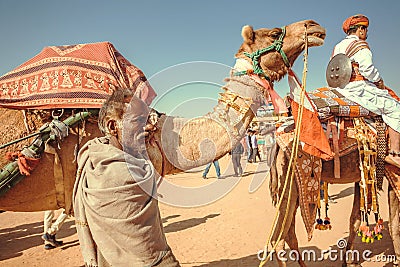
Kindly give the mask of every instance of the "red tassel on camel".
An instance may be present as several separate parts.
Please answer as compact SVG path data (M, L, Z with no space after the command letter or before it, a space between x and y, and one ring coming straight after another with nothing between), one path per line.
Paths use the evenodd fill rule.
M6 152L6 158L10 161L14 161L12 160L18 159L18 161L17 161L20 173L24 175L29 176L36 166L39 164L40 160L39 158L33 158L27 157L20 152Z

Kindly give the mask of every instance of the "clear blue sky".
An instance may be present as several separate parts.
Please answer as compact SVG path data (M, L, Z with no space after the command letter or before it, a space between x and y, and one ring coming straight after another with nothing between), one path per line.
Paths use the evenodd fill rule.
M248 24L256 28L267 28L278 27L305 19L313 19L327 29L327 36L324 46L310 49L307 87L308 91L325 85L325 70L333 46L344 37L341 27L343 20L353 14L362 13L370 18L369 36L368 41L374 54L375 64L379 69L387 85L399 93L400 85L398 70L399 55L400 1L382 0L344 0L326 1L322 0L252 1L203 0L199 1L152 1L116 0L112 1L96 0L67 1L49 0L0 0L0 11L1 39L0 46L0 76L13 69L38 53L46 46L109 41L130 61L143 70L159 95L154 103L156 108L177 115L191 117L205 113L214 103L220 88L214 83L222 83L223 78L229 74L222 66L234 66L234 55L242 42L241 27ZM176 88L171 91L171 85L166 86L158 80L174 80L179 78L172 76L158 77L166 68L192 61L218 62L217 71L207 66L203 67L204 75L214 74L210 81L192 86L175 84ZM287 80L284 79L275 86L281 96L287 93ZM302 74L303 62L301 56L293 68L298 75ZM181 69L177 68L173 75L179 75ZM198 72L198 65L192 69Z

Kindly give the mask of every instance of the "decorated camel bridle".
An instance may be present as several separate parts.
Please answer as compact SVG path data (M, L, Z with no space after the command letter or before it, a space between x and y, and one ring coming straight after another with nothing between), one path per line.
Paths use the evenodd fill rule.
M283 42L283 40L286 34L286 26L282 26L284 27L281 27L282 31L279 37L269 46L251 53L245 52L242 53L249 58L252 62L252 68L253 66L252 73L253 73L263 77L264 78L270 82L270 78L264 71L260 66L259 58L264 54L268 52L275 51L279 52L282 57L283 60L286 67L290 68L291 67L288 58L282 48ZM239 71L234 73L234 75L238 76L250 74L249 73L248 69L243 71Z
M270 78L260 66L260 57L265 54L269 52L276 51L280 54L286 67L290 69L291 66L287 56L282 48L283 44L283 40L286 34L286 26L281 27L282 31L278 38L270 45L267 47L263 48L251 53L243 52L243 54L251 60L251 69L241 70L243 71L237 71L232 74L235 76L240 76L247 75L249 76L264 88L262 92L265 98L268 99L269 98L273 105L276 112L279 113L287 113L288 111L284 102L282 98L274 91L273 87L273 83Z

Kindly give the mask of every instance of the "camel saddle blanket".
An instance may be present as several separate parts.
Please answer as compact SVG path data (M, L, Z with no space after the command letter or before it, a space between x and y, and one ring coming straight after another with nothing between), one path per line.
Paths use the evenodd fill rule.
M322 169L322 163L321 159L308 154L299 149L296 161L294 162L295 168L295 179L297 186L299 197L299 203L301 214L308 236L308 240L311 240L313 232L317 212L320 190L321 173ZM281 149L285 152L286 157L290 158L293 144L294 132L278 134L276 140Z
M361 117L374 116L376 115L358 104L346 98L337 91L336 89L328 87L324 87L308 93L309 98L311 102L313 102L318 112L320 119L324 119L328 117L334 116L349 117Z
M135 94L149 105L156 95L147 81L145 76L140 69L133 65L117 51L111 43L107 42L46 47L38 54L20 66L0 77L0 107L19 109L42 109L65 108L100 108L107 97L116 88L136 88Z

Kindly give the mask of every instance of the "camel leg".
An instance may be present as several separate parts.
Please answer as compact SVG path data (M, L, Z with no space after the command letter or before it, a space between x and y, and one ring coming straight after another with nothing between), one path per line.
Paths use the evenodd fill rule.
M284 198L280 207L279 210L277 222L277 226L274 232L273 231L271 242L273 246L278 240L279 235L282 234L278 244L276 248L276 253L284 249L284 242L286 241L293 249L297 247L297 252L298 250L297 240L288 240L293 238L295 235L294 230L294 217L298 206L297 203L298 194L296 185L294 183L291 198L289 203L288 194L288 188L283 196ZM286 266L286 262L282 261L277 257L278 265L282 267ZM286 208L288 208L286 221L285 224L283 223L286 212ZM288 234L290 229L290 235ZM288 258L286 254L285 258ZM305 266L304 264L300 266Z
M349 227L349 236L346 248L346 251L351 250L353 249L354 245L354 240L357 234L357 232L361 223L360 202L360 187L358 182L356 182L354 188L354 194L352 211L351 213ZM343 264L343 266L350 266L346 264L346 259L345 257ZM349 263L350 264L353 262Z
M400 213L399 201L395 192L389 183L388 192L389 216L389 232L391 237L393 241L393 245L396 256L397 259L400 259L400 241L399 220L399 211ZM398 262L396 259L395 263L397 267Z
M269 184L270 195L271 197L273 206L277 206L276 205L278 201L279 187L279 179L277 169L277 153L272 160L271 166L269 172L270 177Z
M298 206L298 193L296 183L297 182L293 181L291 196L289 202L289 183L287 186L286 191L282 192L285 178L286 180L286 172L288 163L283 151L279 149L276 162L277 178L279 176L281 197L283 198L278 214L277 222L275 230L272 235L271 244L274 245L278 240L279 235L281 235L279 242L276 248L276 252L284 249L284 241L288 242L288 237L289 229L293 228L291 234L294 235L294 227L292 227L296 210ZM277 257L278 265L282 267L286 266L286 262L282 261ZM286 214L287 215L285 223L283 222ZM294 246L294 242L290 244Z
M295 218L296 210L290 226L287 237L286 241L290 249L298 252L299 258L298 262L301 267L306 267L306 265L303 260L300 253L298 245L298 240L295 231Z
M285 240L283 239L281 239L275 249L276 253L277 252L285 250ZM277 255L275 252L274 259L276 258L277 262L279 267L286 267L287 265L286 266L286 261L282 261ZM274 243L276 242L272 242L272 245L276 244Z

